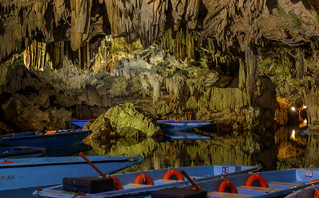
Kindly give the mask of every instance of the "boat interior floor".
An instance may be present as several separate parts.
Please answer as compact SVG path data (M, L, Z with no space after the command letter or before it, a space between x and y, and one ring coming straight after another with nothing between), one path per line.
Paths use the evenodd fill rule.
M248 197L253 196L265 194L272 192L274 192L279 191L283 189L287 189L293 186L295 186L299 184L297 183L279 182L275 181L271 181L269 182L268 183L268 188L255 186L240 186L236 187L238 192L238 194L227 192L216 192L218 191L210 192L208 194L208 198L219 198L223 197L236 198Z
M181 182L180 180L166 179L158 179L153 181L154 185L159 185L165 183L172 183ZM149 185L145 184L139 184L129 183L125 185L123 185L124 190L125 189L138 188L144 187L146 187ZM195 179L204 178L202 177L194 176L190 176L190 178Z

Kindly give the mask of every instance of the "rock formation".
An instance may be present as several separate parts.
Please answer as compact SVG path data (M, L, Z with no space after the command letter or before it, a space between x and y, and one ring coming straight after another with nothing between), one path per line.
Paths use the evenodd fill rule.
M319 3L313 0L233 0L221 1L199 0L83 0L75 1L3 0L0 4L0 49L1 75L0 79L2 106L0 121L0 126L3 131L59 127L66 126L65 121L72 117L86 117L97 116L102 110L120 102L133 101L144 105L155 114L164 118L191 119L211 119L219 123L266 130L274 126L274 116L277 125L286 125L289 117L287 109L294 105L298 108L307 105L308 126L315 130L319 128L317 103L318 91L317 86L318 68ZM287 103L277 103L287 99ZM35 116L28 112L37 112Z
M120 106L116 106L112 107L105 113L100 115L95 121L87 123L83 128L92 130L92 134L85 138L83 141L85 143L92 146L98 143L102 140L109 138L119 138L123 137L130 138L153 137L163 135L163 133L156 121L156 119L147 111L141 109L140 107L136 106L132 103L125 103Z

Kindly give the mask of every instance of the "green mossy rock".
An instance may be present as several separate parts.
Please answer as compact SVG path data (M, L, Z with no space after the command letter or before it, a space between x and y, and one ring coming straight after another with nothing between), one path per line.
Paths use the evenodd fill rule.
M121 136L128 136L132 137L136 134L132 131L138 132L142 132L142 136L151 137L159 135L163 135L159 125L156 123L156 119L147 111L145 111L131 103L127 103L121 106L117 106L113 107L106 112L104 116L109 118L112 126L116 128L117 133Z
M131 103L127 103L121 106L116 106L109 109L106 113L99 116L94 122L90 122L84 126L84 129L92 129L92 134L83 140L85 144L94 145L96 142L106 140L107 138L124 137L129 138L152 137L160 135L163 135L163 133L152 114L147 111L145 111Z

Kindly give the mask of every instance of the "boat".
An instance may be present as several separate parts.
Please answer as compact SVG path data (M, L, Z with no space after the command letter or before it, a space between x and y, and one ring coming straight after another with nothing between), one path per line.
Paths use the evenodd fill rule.
M32 132L30 132L14 133L0 136L0 143L4 145L13 146L19 146L40 147L48 147L66 145L71 145L79 142L93 132L90 130L78 130L66 129L64 130L44 130Z
M109 178L105 178L105 180L112 178L113 184L110 191L104 191L110 188L108 185L104 185L106 189L102 189L98 192L92 193L89 188L86 192L81 188L81 192L86 194L83 196L78 195L77 197L105 197L140 196L149 194L150 192L162 189L185 186L189 182L180 174L179 170L184 170L197 182L212 179L217 179L224 175L232 175L258 171L261 168L258 166L247 166L224 164L226 165L210 165L206 166L184 167L171 168L134 172L111 175ZM34 197L63 197L70 198L74 196L78 193L76 188L83 186L83 184L78 186L75 185L70 188L70 183L63 182L63 184L47 188L44 188L40 191L35 191L33 194ZM118 190L113 190L113 185ZM77 178L73 178L73 182L77 180ZM68 181L71 178L67 178ZM74 192L70 192L70 189Z
M67 121L70 123L80 128L83 128L89 121L97 119L95 118L80 118L78 119L74 119Z
M8 159L3 161L0 165L0 191L7 190L14 190L18 189L42 186L50 186L60 184L64 177L93 176L98 176L97 172L93 170L91 166L83 158L76 156L70 156L68 157L48 157L30 158ZM110 174L139 163L143 160L140 156L91 156L87 157L105 174Z
M194 193L190 189L199 187L198 194L190 197L198 197L204 193L203 197L213 198L232 197L266 198L271 197L282 197L301 189L305 189L310 186L319 184L319 169L311 168L306 168L304 169L294 169L259 172L242 175L224 176L217 179L212 179L200 181L178 190L174 189L170 192L166 189L158 191L152 193L151 198L162 197L164 198L169 195L172 197L177 196L181 191L190 193Z
M35 157L39 157L44 156L45 152L46 152L46 148L30 147L26 147L20 146L22 147L0 147L0 158L6 158L10 159L15 158L20 158Z
M204 126L210 125L211 123L211 121L195 120L157 120L157 122L160 126L161 128L164 132L165 134L165 131L183 131L201 127Z
M301 189L291 193L288 195L284 197L286 198L308 198L306 197L313 198L318 198L319 196L319 185L312 185L306 188Z

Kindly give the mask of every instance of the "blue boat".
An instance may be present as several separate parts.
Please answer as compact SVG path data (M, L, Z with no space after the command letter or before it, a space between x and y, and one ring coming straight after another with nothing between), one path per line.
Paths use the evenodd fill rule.
M282 197L287 195L295 191L306 188L310 186L319 184L319 180L316 179L319 178L319 169L307 168L305 169L295 169L260 172L242 175L231 176L223 177L216 179L208 179L196 182L195 184L197 184L201 190L197 190L199 194L205 192L208 198L235 197L265 198L272 197ZM151 198L161 197L165 198L164 194L176 195L181 189L174 192L168 192L168 190L163 190L152 193ZM190 189L194 186L188 184L188 187L184 187L184 190L191 193Z
M308 198L306 197L313 198L318 198L319 196L319 185L312 185L312 186L299 190L295 192L293 192L290 194L284 197L287 198Z
M184 170L197 182L213 179L217 180L219 178L223 175L232 175L241 174L258 171L261 167L257 166L248 166L232 165L226 164L228 165L216 165L204 166L188 167L170 168L138 172L134 172L112 175L115 190L103 192L93 193L81 192L86 194L83 197L107 197L138 196L149 195L150 192L168 188L179 187L183 187L189 183L181 174L179 171ZM74 193L62 190L66 187L64 184L43 189L40 191L35 191L33 194L34 197L64 197L69 198L73 197L77 194L76 190ZM111 186L112 190L113 186Z
M60 184L63 179L63 177L98 176L98 173L81 157L69 156L71 157L58 157L24 158L5 160L0 164L0 192L6 190L16 190L24 188L36 187L40 186L42 187ZM139 163L143 160L140 156L90 156L86 157L91 161L105 174L110 174Z
M32 132L14 133L0 136L0 143L4 145L15 146L19 146L40 147L49 147L65 145L71 145L79 142L93 132L90 130L79 130L65 129L67 130L62 130L40 131Z
M210 125L211 123L211 121L195 120L157 120L157 122L160 126L161 128L164 132L165 134L165 131L183 131L201 127L204 126Z
M20 158L35 157L39 157L44 156L45 152L46 152L46 148L30 147L24 147L20 146L22 147L0 147L0 158L6 158L10 159L15 158Z
M89 121L97 119L95 118L84 118L82 119L74 119L67 121L70 123L80 128L83 128Z

